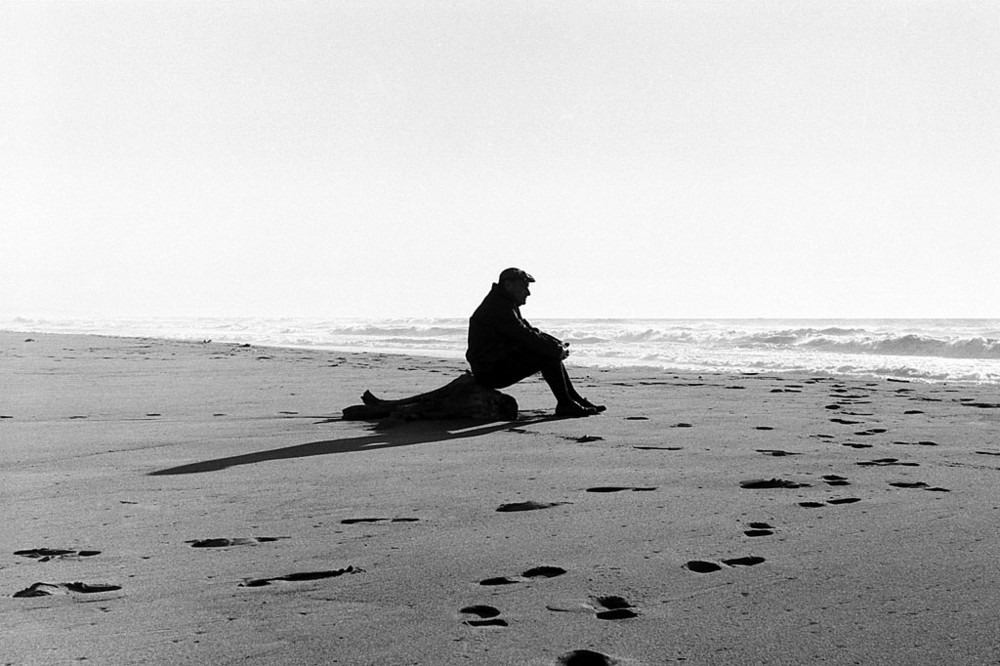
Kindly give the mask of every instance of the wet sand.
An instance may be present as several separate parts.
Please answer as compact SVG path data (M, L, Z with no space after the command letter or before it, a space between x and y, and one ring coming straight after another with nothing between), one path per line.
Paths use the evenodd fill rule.
M583 419L555 419L545 383L533 379L506 390L522 407L516 423L418 422L379 428L338 418L367 389L390 399L437 388L465 370L456 360L88 336L0 333L0 481L4 530L0 539L0 661L5 664L606 664L993 664L1000 654L1000 388L959 384L930 384L824 376L684 375L646 369L570 369L582 394L609 406L606 414Z

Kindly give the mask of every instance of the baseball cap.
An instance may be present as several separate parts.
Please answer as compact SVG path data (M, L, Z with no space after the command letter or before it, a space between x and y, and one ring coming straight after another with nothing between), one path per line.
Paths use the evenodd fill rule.
M518 268L511 267L503 270L498 279L498 283L501 283L505 280L523 280L529 283L535 282L535 278L523 270Z

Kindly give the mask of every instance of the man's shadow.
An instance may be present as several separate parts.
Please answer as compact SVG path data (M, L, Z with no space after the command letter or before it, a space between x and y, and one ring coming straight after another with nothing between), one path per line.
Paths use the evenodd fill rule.
M524 419L499 423L466 420L401 422L387 426L383 424L375 424L370 427L373 434L342 439L324 440L264 451L203 461L151 472L148 476L180 475L218 471L232 467L259 463L268 461L345 453L371 451L379 449L476 437L518 429L526 426L553 420L560 420L565 417L531 415ZM341 419L329 419L318 423L336 422Z

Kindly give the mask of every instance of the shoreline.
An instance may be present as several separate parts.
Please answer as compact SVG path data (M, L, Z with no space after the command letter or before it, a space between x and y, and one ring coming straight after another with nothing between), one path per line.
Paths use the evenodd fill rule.
M575 651L589 650L621 665L863 663L989 663L1000 651L995 626L1000 545L997 541L1000 403L994 387L810 375L676 373L572 367L580 392L608 405L608 413L583 419L553 419L549 390L537 377L506 389L522 407L517 422L413 422L383 428L339 418L366 388L387 399L437 388L465 369L464 360L107 336L0 333L0 360L9 376L0 407L4 534L0 554L0 634L5 663L186 664L566 664ZM41 597L13 596L40 584Z
M817 370L724 370L720 369L692 370L631 362L626 364L597 364L577 363L572 354L566 363L567 367L578 371L582 374L616 372L644 374L656 373L683 376L782 376L802 380L818 376L846 381L862 381L922 384L944 386L966 386L973 390L1000 386L996 382L955 379L937 379L921 377L901 377L882 375L874 373L860 374L849 374ZM427 359L445 362L453 362L468 367L463 354L437 354L418 351L368 350L332 345L314 344L304 345L217 341L195 337L177 338L137 335L115 335L103 333L57 333L0 329L0 339L10 336L42 336L104 338L115 340L129 340L160 343L205 344L258 349L309 351L319 353L334 353L341 356L378 357L393 357L401 359Z

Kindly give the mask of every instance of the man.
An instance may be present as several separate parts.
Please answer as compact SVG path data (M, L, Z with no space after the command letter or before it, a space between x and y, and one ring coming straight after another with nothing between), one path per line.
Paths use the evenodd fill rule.
M530 325L521 315L520 308L530 294L529 284L535 281L531 275L518 268L509 268L502 271L497 282L470 319L467 358L477 382L489 388L500 389L540 372L557 400L556 415L575 417L589 416L605 410L604 406L594 405L577 393L570 380L563 362L569 353L568 345Z

